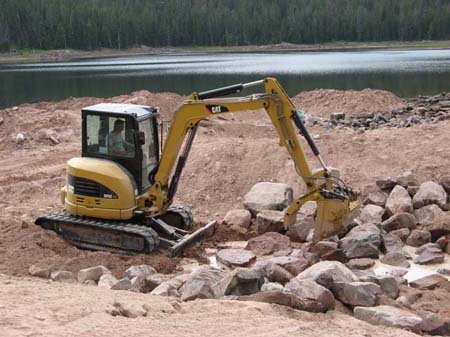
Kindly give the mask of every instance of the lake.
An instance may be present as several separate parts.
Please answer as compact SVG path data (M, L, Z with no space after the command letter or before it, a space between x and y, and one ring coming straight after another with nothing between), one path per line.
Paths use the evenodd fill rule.
M0 107L6 107L28 102L59 100L72 96L79 97L86 96L109 97L143 89L155 92L169 91L184 94L242 82L251 81L270 76L275 77L280 81L290 95L294 95L301 91L319 88L352 89L375 88L389 90L402 97L411 97L421 94L435 94L445 91L450 91L450 49L442 50L397 50L312 52L211 53L197 54L171 54L79 60L60 62L0 64Z

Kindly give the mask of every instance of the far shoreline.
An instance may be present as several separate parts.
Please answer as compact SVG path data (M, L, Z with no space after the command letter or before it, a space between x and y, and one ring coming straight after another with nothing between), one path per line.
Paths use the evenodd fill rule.
M12 63L45 62L54 62L81 59L134 56L157 55L196 54L202 53L263 52L310 52L372 50L385 49L395 50L422 49L450 49L450 40L444 40L442 41L415 41L401 42L397 41L381 42L369 42L365 43L357 42L334 42L319 44L313 44L309 45L284 43L258 46L257 45L237 46L208 46L186 47L163 47L155 48L146 46L121 50L113 49L87 50L61 49L59 50L19 50L15 52L0 53L0 64Z

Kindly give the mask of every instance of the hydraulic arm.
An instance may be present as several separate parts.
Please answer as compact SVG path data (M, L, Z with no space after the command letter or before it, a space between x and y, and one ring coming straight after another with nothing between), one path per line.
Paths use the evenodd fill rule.
M341 179L327 168L318 149L309 134L295 106L277 80L272 78L243 84L239 84L200 93L193 93L178 109L174 116L157 171L153 178L153 183L146 198L141 199L142 205L140 205L149 216L156 216L164 213L171 203L177 188L179 179L186 161L200 121L208 117L225 113L234 113L244 111L265 109L279 136L279 145L285 147L293 160L297 172L306 184L307 192L296 200L285 210L285 225L292 224L296 219L296 213L303 204L308 201L316 201L318 206L316 221L315 236L316 240L338 233L345 225L347 220L354 208L358 206L355 195L351 189L347 188ZM302 134L321 164L322 169L313 174L301 145L297 136L297 130ZM243 97L219 98L239 92L246 88L260 85L264 86L264 92ZM186 138L183 150L181 149Z

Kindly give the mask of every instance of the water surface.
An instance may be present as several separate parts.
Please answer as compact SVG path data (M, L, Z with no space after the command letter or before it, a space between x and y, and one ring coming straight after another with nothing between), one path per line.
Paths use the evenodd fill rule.
M59 100L72 96L78 97L86 96L109 97L143 89L158 92L168 91L183 94L246 81L250 81L269 76L277 77L291 96L301 91L319 88L350 89L377 88L391 91L402 97L411 97L420 94L434 94L450 90L450 50L411 50L405 51L379 50L373 51L319 52L223 53L160 55L110 58L102 58L74 61L0 65L0 107L16 105L22 103L49 100Z

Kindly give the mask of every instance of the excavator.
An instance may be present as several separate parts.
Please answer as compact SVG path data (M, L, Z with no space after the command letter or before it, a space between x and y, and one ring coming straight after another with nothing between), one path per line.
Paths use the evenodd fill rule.
M204 119L224 114L258 110L262 109L266 111L279 136L279 145L285 147L293 161L297 173L303 180L307 189L306 193L293 201L285 211L285 226L295 223L297 212L306 201L317 201L317 212L314 233L314 241L334 235L346 226L352 213L359 206L356 193L346 186L337 171L327 168L316 145L305 127L302 112L296 108L285 91L275 78L266 78L253 82L236 84L203 92L193 92L178 108L174 114L162 152L162 132L158 132L158 108L131 104L102 103L82 109L82 146L81 157L71 158L67 164L67 183L61 190L61 201L64 206L64 212L47 214L36 219L35 223L45 229L54 231L74 245L83 249L107 251L124 254L149 253L161 247L175 257L187 246L212 233L216 225L215 220L192 233L193 219L189 209L172 205L178 185L200 123ZM297 131L303 136L322 168L313 173L297 135ZM225 97L255 86L265 87L263 92L241 97Z

